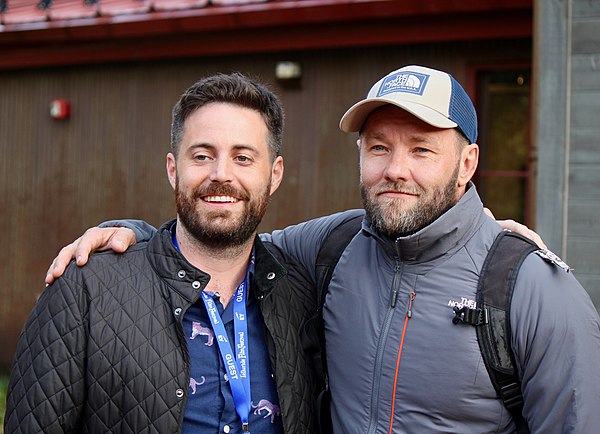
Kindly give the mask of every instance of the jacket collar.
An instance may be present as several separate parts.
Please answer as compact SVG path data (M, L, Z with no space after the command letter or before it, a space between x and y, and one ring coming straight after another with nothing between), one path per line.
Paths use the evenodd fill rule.
M176 291L188 301L192 303L199 299L201 293L210 280L210 275L190 264L187 260L173 244L170 229L176 220L172 220L163 224L158 231L148 242L148 258L156 273ZM259 301L270 292L277 281L287 273L285 269L266 248L257 236L254 241L255 257L255 267L253 281L249 288L253 288Z
M363 230L378 240L389 253L397 257L402 261L408 263L419 263L429 261L447 255L451 255L463 245L463 241L471 237L482 223L484 216L482 203L473 184L469 182L466 192L456 204L431 224L411 235L392 240L380 234L371 227L368 220L363 221Z

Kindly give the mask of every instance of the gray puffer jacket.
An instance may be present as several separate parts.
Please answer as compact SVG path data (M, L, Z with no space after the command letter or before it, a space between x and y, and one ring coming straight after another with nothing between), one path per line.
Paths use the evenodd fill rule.
M515 426L496 394L482 360L474 326L452 323L454 305L474 306L478 277L488 251L501 228L486 216L475 188L471 185L459 203L426 228L408 237L391 240L382 237L364 220L362 231L355 236L342 255L334 271L326 298L324 313L327 358L330 381L334 432L341 434L421 433L512 433ZM600 428L600 320L590 298L571 273L531 253L523 264L518 276L511 305L512 346L522 381L525 417L532 433L597 433ZM310 270L314 270L315 258L324 238L342 221L363 211L351 211L315 220L273 233L272 241Z
M123 254L102 253L91 256L89 264L81 268L71 264L63 276L43 292L25 326L20 339L9 385L5 433L178 433L181 427L189 383L189 357L181 323L183 314L198 298L209 279L208 275L190 265L172 245L168 222L148 243L139 243ZM316 310L315 297L302 272L273 246L263 244L258 238L255 242L256 264L252 287L259 302L267 330L266 339L276 380L284 429L287 434L315 433L314 403L317 387L311 360L303 353L299 332L306 318Z

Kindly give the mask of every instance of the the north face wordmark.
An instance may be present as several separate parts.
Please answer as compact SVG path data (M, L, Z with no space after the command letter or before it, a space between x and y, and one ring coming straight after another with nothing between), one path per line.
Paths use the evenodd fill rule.
M476 309L476 301L463 297L462 297L460 301L460 302L453 300L449 300L448 305L449 306L453 308L456 307L460 309L464 307L466 307L470 309Z
M404 92L422 95L425 89L429 76L430 75L421 73L404 71L387 77L383 81L378 92L377 97L391 93L398 92Z

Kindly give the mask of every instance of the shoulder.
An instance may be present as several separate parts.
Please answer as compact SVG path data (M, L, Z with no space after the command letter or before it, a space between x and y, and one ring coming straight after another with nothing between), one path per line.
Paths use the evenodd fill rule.
M575 277L570 267L556 255L550 251L544 249L540 249L533 252L527 256L520 269L517 278L515 286L515 290L523 291L527 290L532 296L541 297L547 297L582 296L586 293Z
M537 251L528 255L520 269L515 284L511 306L511 322L529 327L538 327L545 324L553 328L569 328L576 327L579 322L589 324L589 320L598 324L598 313L586 291L578 281L566 264L554 255L541 251Z
M73 260L69 265L65 271L64 275L57 280L61 287L68 287L74 290L81 288L87 289L96 287L100 285L107 289L109 283L125 278L135 273L139 273L141 268L146 261L147 242L142 242L130 247L125 253L116 253L112 251L98 252L91 255L87 263L82 266L78 266Z
M304 236L313 234L323 236L330 232L336 227L348 220L358 217L362 218L364 215L364 210L360 209L354 209L316 218L297 224L288 226L284 229L275 231L271 234L261 234L261 239L270 241L273 238L277 239L288 236Z

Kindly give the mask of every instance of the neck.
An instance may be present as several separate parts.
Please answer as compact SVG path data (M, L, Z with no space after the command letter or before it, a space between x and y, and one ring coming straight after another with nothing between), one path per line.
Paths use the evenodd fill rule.
M242 245L221 248L217 249L204 244L195 238L179 222L176 226L176 235L181 253L191 264L209 274L211 278L205 290L212 293L219 292L221 303L226 306L234 294L237 287L245 277L254 241L254 236Z

